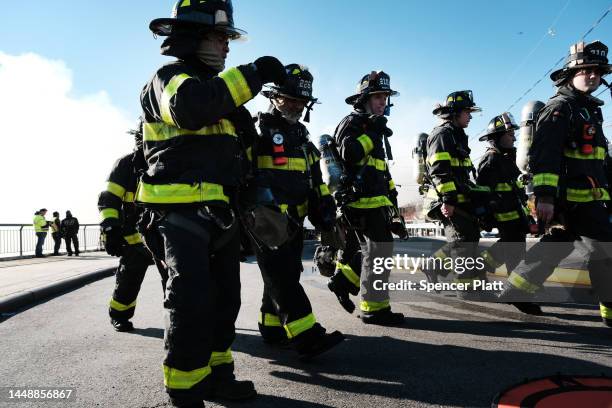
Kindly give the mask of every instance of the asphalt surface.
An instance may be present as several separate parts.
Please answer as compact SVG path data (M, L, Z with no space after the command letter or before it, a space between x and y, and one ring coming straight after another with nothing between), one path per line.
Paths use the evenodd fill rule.
M305 251L305 272L302 279L318 320L330 330L340 329L349 339L312 363L300 363L291 351L272 348L263 344L257 330L257 316L262 289L259 271L252 258L242 264L243 304L237 323L237 337L233 347L238 379L253 379L260 395L250 403L230 404L207 402L207 406L252 407L488 407L496 393L523 380L554 374L612 374L612 329L606 329L600 322L597 307L591 304L545 305L545 316L535 317L523 315L509 305L465 302L450 296L432 294L413 302L393 302L393 309L407 315L405 327L391 328L364 325L356 316L344 312L326 287L324 278L312 272L311 261L312 247ZM71 402L43 403L0 403L2 407L74 406L79 407L169 407L163 387L161 364L163 357L163 322L161 285L155 268L150 268L142 288L133 322L137 329L131 333L115 333L109 324L107 309L114 282L112 278L103 279L11 315L4 315L0 327L0 387L73 388L75 400Z

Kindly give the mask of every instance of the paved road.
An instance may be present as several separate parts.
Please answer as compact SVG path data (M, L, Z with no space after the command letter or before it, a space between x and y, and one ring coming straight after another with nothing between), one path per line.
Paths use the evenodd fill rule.
M285 407L487 407L495 394L503 388L526 379L557 373L612 374L612 331L602 328L595 305L546 306L546 316L532 317L520 314L508 305L466 303L449 296L428 296L418 302L395 302L393 308L409 316L404 328L385 328L365 326L355 316L346 314L326 289L324 278L311 273L310 254L307 250L303 281L319 321L330 329L340 329L349 339L336 349L310 364L299 363L290 351L273 349L263 344L258 336L256 319L262 287L257 265L251 261L242 264L243 306L237 323L238 333L234 348L239 377L253 379L261 396L249 404L226 405L211 403L206 406ZM162 385L163 327L160 284L155 269L151 268L143 285L134 321L137 330L131 334L113 332L108 321L106 310L114 282L109 277L6 318L0 325L1 351L0 386L71 387L76 389L76 403L45 406L106 407L168 407ZM38 407L42 404L5 404L9 407Z

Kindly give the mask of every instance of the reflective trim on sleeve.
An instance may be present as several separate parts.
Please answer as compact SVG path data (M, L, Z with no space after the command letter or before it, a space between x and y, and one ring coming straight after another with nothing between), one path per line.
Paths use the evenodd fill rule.
M521 217L517 211L509 211L511 212L499 213L495 213L494 215L496 220L501 222L505 222L518 219Z
M524 278L520 275L514 272L512 272L508 278L508 282L514 287L524 291L532 294L539 290L539 286L536 285L529 282Z
M360 143L364 151L364 156L367 156L374 149L374 145L370 137L366 134L362 134L362 135L357 138L357 139Z
M123 304L117 301L113 298L111 298L111 300L109 304L110 308L117 311L122 312L126 311L130 309L135 308L136 304L136 300L128 305Z
M367 156L358 163L360 165L367 165L376 168L376 170L381 171L385 171L387 170L387 166L385 161L380 159L377 159L373 157L369 156Z
M250 161L252 161L252 147L248 147L246 150L247 159Z
M368 312L374 312L388 308L390 305L389 299L384 301L379 302L367 301L361 301L360 303L360 307L361 311Z
M441 194L451 192L456 190L455 182L451 181L449 182L443 183L436 186L436 190Z
M587 189L574 189L568 188L566 197L567 201L576 202L583 202L600 201L600 200L607 201L611 199L607 190L603 188Z
M226 364L230 364L234 362L231 350L231 348L229 348L223 352L213 351L210 358L209 364L210 368Z
M393 179L389 180L389 190L393 190L397 187L396 186L393 180L391 180Z
M533 180L533 187L545 186L558 187L559 175L550 173L541 173L534 175Z
M354 202L348 204L349 207L363 209L367 209L383 207L388 206L393 206L393 205L387 196L377 196L373 197L363 197Z
M602 317L606 319L612 319L612 308L609 308L604 305L605 304L600 303L600 312Z
M427 158L427 163L432 166L435 162L440 161L451 161L451 157L450 153L446 152L440 152L433 154Z
M139 184L136 196L137 201L144 203L159 204L173 204L216 201L221 201L229 204L229 197L224 194L224 189L222 185L206 182L191 184L174 184L154 185L141 182Z
M252 99L253 97L251 90L242 72L237 68L230 68L230 69L220 74L219 76L225 83L234 101L236 107L240 106Z
M118 219L119 217L119 211L116 209L111 208L107 208L100 211L100 216L102 221L110 218L114 218Z
M124 236L124 238L129 245L134 245L138 244L143 243L143 241L140 234L139 233L135 233L133 234Z
M161 117L164 122L173 126L177 126L171 114L171 110L170 105L172 97L175 96L178 91L179 87L183 84L186 79L192 78L188 75L183 73L174 76L168 83L165 87L162 94L160 104Z
M107 191L121 199L123 199L126 191L126 189L122 186L116 183L109 181L108 180L106 191Z
M217 123L209 126L205 126L198 130L181 129L174 126L170 126L163 122L147 123L143 123L143 140L146 142L158 142L167 141L180 136L199 136L222 135L227 135L237 137L235 127L232 122L226 119L222 119Z
M498 192L510 192L512 191L512 187L510 184L506 183L498 183L495 187L495 191Z
M135 194L134 192L126 192L124 197L123 200L124 203L132 203L134 202Z
M164 364L163 366L164 374L164 385L170 389L177 389L186 390L191 388L200 382L211 373L211 368L209 365L190 371L184 371L169 367Z
M319 192L321 197L328 196L330 195L330 192L328 186L325 184L321 184L319 187Z
M305 172L307 169L306 160L303 158L295 158L291 157L287 158L287 162L279 165L275 165L272 156L257 156L257 167L260 169L268 169L279 170L298 171Z
M298 320L287 323L284 327L288 338L291 339L295 337L309 329L313 327L316 322L315 315L311 313L306 316Z
M578 149L564 149L564 156L570 158L581 160L604 160L605 158L606 152L605 148L601 147L595 147L593 152L589 154L584 154Z

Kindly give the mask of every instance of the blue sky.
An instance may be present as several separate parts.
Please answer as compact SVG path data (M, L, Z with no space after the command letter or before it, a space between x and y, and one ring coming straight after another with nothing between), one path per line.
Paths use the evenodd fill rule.
M402 183L400 201L411 201L414 191L409 150L418 131L429 132L436 122L430 112L434 102L441 100L453 90L472 89L483 114L474 118L467 134L477 136L493 116L502 112L551 67L612 4L605 0L513 1L418 1L311 0L304 2L281 0L234 0L236 26L249 32L248 42L232 43L227 66L251 62L261 55L274 55L285 63L299 62L310 67L315 76L315 94L324 102L314 110L310 131L314 135L330 131L349 110L343 99L353 93L358 78L373 69L382 69L391 75L392 87L400 91L389 123L396 131L392 141L396 161L394 165ZM32 53L46 60L62 62L71 85L65 97L80 101L102 92L105 106L113 106L113 114L133 122L139 113L139 95L141 88L158 66L168 59L159 55L160 39L155 40L147 27L152 18L169 16L173 2L164 0L143 0L91 2L68 0L57 2L32 0L25 2L5 2L2 9L3 22L0 26L0 52L10 56ZM554 90L548 77L512 111L518 120L523 103L531 99L547 100ZM612 14L587 37L587 41L598 39L612 45ZM110 136L105 148L109 156L117 157L125 152L125 145ZM612 119L611 99L606 95L605 119ZM478 157L484 146L473 138L474 158ZM253 110L265 108L265 100L248 105ZM101 164L100 174L109 173L110 164ZM51 128L45 142L50 142L56 136ZM86 157L93 152L81 151L77 155ZM59 174L46 174L50 177L64 177ZM57 200L59 207L69 205Z

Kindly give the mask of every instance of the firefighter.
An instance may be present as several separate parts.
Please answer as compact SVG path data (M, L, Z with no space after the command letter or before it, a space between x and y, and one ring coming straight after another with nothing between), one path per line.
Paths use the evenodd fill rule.
M374 280L388 282L390 270L385 267L381 274L374 273L374 259L393 256L393 238L390 224L397 207L397 192L388 168L387 158L392 158L388 138L393 133L387 126L385 114L389 114L390 98L399 93L391 89L389 74L373 71L362 78L358 85L356 94L346 98L346 103L354 107L354 111L344 118L337 127L334 135L345 172L342 185L335 196L342 211L342 218L348 229L345 247L338 257L335 274L330 278L328 285L346 311L352 313L356 308L349 295L356 295L361 291L360 309L362 322L367 324L388 325L401 325L404 320L403 314L391 311L388 290L374 290Z
M538 115L536 129L529 156L529 165L532 172L538 222L544 225L557 225L526 253L526 257L509 276L507 285L499 299L505 301L531 300L562 259L573 251L575 241L585 251L591 283L600 301L601 316L605 324L612 327L612 282L610 274L612 251L610 245L612 241L612 226L609 219L609 182L607 178L605 164L608 144L603 132L602 101L592 95L603 82L602 77L612 71L607 57L608 47L598 40L589 44L579 42L571 46L563 68L552 73L551 78L558 89Z
M299 280L302 271L303 231L303 220L308 215L311 222L319 229L330 230L334 225L336 214L336 206L327 186L323 181L319 165L320 157L318 150L309 139L306 127L300 122L304 109L308 109L304 121L309 119L310 110L317 99L312 96L313 77L306 67L296 64L285 66L288 77L282 86L273 86L261 93L271 100L270 111L259 115L259 137L252 150L255 167L255 188L270 190L280 212L286 214L288 221L288 240L274 249L269 248L265 242L258 242L254 247L264 283L264 290L259 322L259 329L265 342L273 344L291 344L301 358L311 358L333 347L343 340L344 336L338 331L328 334L316 320L309 300Z
M480 112L481 108L477 107L474 102L472 91L467 90L454 92L448 95L443 105L437 105L432 112L443 121L440 125L434 128L427 140L427 154L426 173L432 185L426 195L434 203L435 217L443 223L447 244L432 255L441 258L451 257L476 258L480 236L480 226L475 207L480 205L475 202L474 197L479 190L469 177L475 172L470 156L470 149L465 131L471 120L473 112ZM456 277L456 281L470 285L474 279L485 279L487 271L476 268L467 269ZM456 292L459 297L472 300L471 295L477 295L473 300L482 300L483 295L469 289Z
M140 174L146 165L142 149L142 122L138 127L129 133L135 136L136 142L136 150L118 159L114 165L108 178L106 190L100 193L98 201L98 207L101 217L101 229L104 235L104 243L106 252L110 255L120 257L119 266L116 271L116 283L109 306L109 314L112 327L119 332L133 331L133 325L130 321L135 311L137 297L148 267L153 264L152 254L145 248L142 238L136 229L142 210L134 205L134 196ZM158 263L158 268L162 276L162 287L164 286L167 275L164 268L160 268Z
M247 399L257 395L252 381L236 381L234 374L234 361L231 348L235 335L235 322L240 306L240 246L239 229L235 210L237 188L243 183L247 147L256 133L251 114L242 106L256 96L264 83L282 83L286 76L284 66L274 57L260 57L253 63L224 70L230 40L239 38L245 33L234 26L232 0L211 0L204 2L181 0L176 3L172 17L155 19L149 25L154 35L167 37L161 46L162 54L176 59L157 70L142 92L144 152L148 168L141 178L135 199L149 210L145 218L152 214L150 225L163 237L163 250L169 273L164 304L167 316L165 336L164 383L173 405L181 407L201 407L205 398Z
M480 254L493 269L504 264L509 274L525 256L526 248L526 235L529 230L529 211L526 206L527 198L522 180L522 174L516 163L515 132L519 127L510 113L506 112L493 118L489 123L485 134L480 137L478 141L486 141L490 144L478 166L476 181L478 185L489 187L494 194L494 213L495 223L500 235L500 239L486 251ZM516 307L530 314L540 314L540 307L534 303L517 303Z

